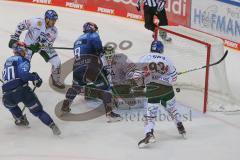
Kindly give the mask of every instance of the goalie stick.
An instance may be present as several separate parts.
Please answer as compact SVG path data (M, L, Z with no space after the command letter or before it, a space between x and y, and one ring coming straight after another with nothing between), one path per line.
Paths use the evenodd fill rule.
M180 75L194 71L206 68L207 66L207 65L204 65L204 66L197 68L195 68L188 70L176 73L178 74L176 75ZM209 67L216 65L222 62L226 57L228 53L228 50L226 50L222 58L220 59L216 62L208 65L208 68Z

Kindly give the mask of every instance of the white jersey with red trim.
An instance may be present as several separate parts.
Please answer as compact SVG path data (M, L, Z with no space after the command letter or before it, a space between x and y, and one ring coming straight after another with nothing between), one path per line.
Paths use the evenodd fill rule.
M150 53L140 58L138 70L144 71L144 81L145 85L151 82L153 82L169 86L172 86L177 79L177 72L175 67L170 59L166 56L162 54L156 53Z
M34 18L30 19L24 20L23 21L19 23L15 32L14 35L11 35L11 38L17 40L19 40L20 36L23 31L27 30L24 41L27 45L36 44L34 43L39 43L44 46L49 46L53 45L54 42L57 37L58 32L56 27L55 26L48 28L46 28L45 19L41 18Z

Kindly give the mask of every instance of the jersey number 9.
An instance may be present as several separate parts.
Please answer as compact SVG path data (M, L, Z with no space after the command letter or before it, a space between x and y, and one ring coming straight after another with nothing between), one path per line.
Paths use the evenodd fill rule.
M74 56L76 61L80 60L80 51L81 51L80 47L78 47L74 49Z

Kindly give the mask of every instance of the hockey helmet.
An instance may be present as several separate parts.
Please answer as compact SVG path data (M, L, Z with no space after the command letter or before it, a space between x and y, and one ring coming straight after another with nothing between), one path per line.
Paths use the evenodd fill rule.
M98 28L96 24L92 22L86 22L83 26L83 32L86 33L92 33L98 31Z
M164 46L162 42L160 41L153 41L151 45L151 47L150 51L152 52L163 53L164 51Z
M57 20L58 18L58 13L57 15L56 11L52 10L47 10L45 13L45 19L53 20Z
M13 47L13 51L15 55L19 55L23 57L25 57L27 51L25 43L19 42L17 42L15 47Z

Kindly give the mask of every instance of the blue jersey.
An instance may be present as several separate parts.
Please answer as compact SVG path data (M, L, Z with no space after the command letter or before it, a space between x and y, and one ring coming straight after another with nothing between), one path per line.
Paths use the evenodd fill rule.
M27 81L34 81L36 77L31 73L29 73L30 67L30 61L25 58L15 55L17 56L12 56L7 59L5 63L4 68L2 75L2 76L4 83L2 87L2 89L5 93L5 91L9 91L27 83L29 82Z
M75 41L74 46L74 53L75 61L81 60L80 59L80 57L86 55L91 56L95 56L100 57L103 50L102 42L100 38L98 33L94 32L95 33L86 33L82 35Z

